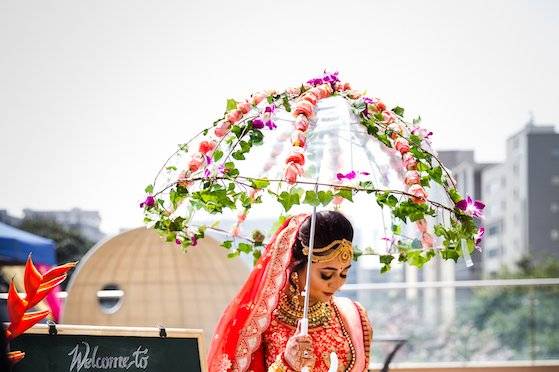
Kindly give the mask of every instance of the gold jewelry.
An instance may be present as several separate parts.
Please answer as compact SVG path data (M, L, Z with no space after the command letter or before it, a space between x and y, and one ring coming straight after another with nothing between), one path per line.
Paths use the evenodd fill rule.
M301 290L299 286L299 280L298 273L296 272L292 272L290 276L290 283L289 288L290 294L292 298L292 302L298 305L299 305L299 297L301 293Z
M277 356L274 362L275 363L272 363L268 369L268 372L287 372L288 370L284 363L283 362L281 355L281 354Z
M277 314L278 319L284 323L296 327L299 321L303 316L304 306L292 301L287 294L283 294L280 299ZM323 302L318 302L310 307L308 314L310 328L321 326L331 321L333 314L329 303Z
M318 248L313 248L313 254L312 261L313 263L326 262L330 261L334 259L339 256L343 264L350 262L353 256L353 251L351 242L345 239L336 240L324 247ZM303 249L303 254L308 256L309 252L309 247L305 245L301 242ZM332 252L324 255L316 255L322 253L327 252L332 249ZM339 246L335 249L332 248L337 245Z

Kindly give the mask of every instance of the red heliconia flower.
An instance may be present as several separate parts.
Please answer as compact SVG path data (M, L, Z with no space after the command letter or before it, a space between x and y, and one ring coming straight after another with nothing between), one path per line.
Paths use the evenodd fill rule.
M25 298L23 298L18 294L12 281L10 284L7 304L10 323L6 332L6 336L9 341L13 339L49 315L49 310L32 312L25 312L32 308L45 298L49 292L67 278L67 272L77 264L74 262L54 267L42 275L40 273L33 264L31 257L30 255L26 263L24 276ZM22 355L14 354L14 359Z

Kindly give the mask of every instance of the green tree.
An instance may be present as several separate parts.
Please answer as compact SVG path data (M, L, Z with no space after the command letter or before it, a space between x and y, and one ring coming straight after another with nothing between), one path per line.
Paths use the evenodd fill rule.
M476 290L470 309L465 312L479 330L491 329L501 344L509 348L515 352L514 359L543 359L559 357L559 315L556 311L559 307L559 289L555 286L543 286L539 287L507 287ZM517 262L517 271L504 270L497 276L501 279L512 279L545 278L559 277L559 261L551 259L536 265L530 258L526 257Z

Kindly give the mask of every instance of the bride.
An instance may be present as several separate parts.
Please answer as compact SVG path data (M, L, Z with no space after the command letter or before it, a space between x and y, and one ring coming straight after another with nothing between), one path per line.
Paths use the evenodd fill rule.
M334 211L317 212L314 247L312 260L308 336L299 331L298 321L303 317L303 298L301 294L306 277L310 228L310 215L300 215L289 218L276 232L239 293L227 307L218 323L208 356L209 372L246 372L301 371L305 366L315 372L329 371L330 365L330 353L335 352L338 357L338 371L367 371L372 332L365 310L357 303L345 298L333 296L345 282L352 263L353 252L352 248L353 230L351 224L341 213Z

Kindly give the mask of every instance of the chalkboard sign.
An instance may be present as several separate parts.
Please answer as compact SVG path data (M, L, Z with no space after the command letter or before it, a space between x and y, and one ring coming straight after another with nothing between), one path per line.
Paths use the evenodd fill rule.
M25 358L14 366L13 372L99 372L103 371L179 372L206 372L205 361L203 355L203 339L201 330L195 330L172 328L165 329L141 327L116 327L56 325L56 333L46 325L36 325L10 343L11 350L19 350L26 353Z

